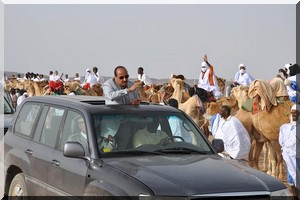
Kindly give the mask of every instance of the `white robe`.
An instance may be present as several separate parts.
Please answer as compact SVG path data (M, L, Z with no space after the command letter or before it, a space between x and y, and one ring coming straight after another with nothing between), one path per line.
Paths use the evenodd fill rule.
M293 180L296 186L296 126L295 126L290 123L288 124L284 124L280 127L279 136L279 144L281 145L283 160L284 158L287 168L287 169ZM297 128L300 128L298 125Z
M94 84L98 83L97 82L97 78L91 73L87 73L85 77L86 79L85 83L82 84L82 86L86 84L87 83L89 83L91 88Z
M216 99L224 95L220 92L220 91L217 80L215 75L213 75L213 79L214 85L210 85L209 78L210 68L208 68L204 74L203 79L202 76L202 71L199 76L198 87L203 89L209 92L212 92L214 96Z
M251 75L246 72L243 74L242 74L238 71L235 75L235 82L239 83L240 85L249 86L250 86L251 82L255 81L254 80L254 79Z
M55 81L55 75L53 74L49 76L49 81Z
M250 138L247 131L243 125L236 117L232 116L230 116L226 119L221 118L220 114L217 114L217 115L214 121L212 129L212 135L216 138L218 139L222 139L224 143L224 148L225 152L229 154L233 159L242 160L249 160L249 153L251 145Z
M149 88L152 84L152 82L149 76L145 74L140 75L142 74L138 74L138 80L143 81L145 85L149 86Z

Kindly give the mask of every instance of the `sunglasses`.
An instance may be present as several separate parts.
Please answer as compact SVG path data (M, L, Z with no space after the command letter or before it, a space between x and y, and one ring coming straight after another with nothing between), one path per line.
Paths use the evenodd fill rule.
M123 78L128 79L129 77L129 75L127 75L123 76L117 77L121 80L125 79Z

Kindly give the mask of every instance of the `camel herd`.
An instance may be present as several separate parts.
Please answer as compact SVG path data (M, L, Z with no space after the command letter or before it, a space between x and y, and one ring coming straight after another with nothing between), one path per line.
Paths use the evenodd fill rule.
M221 105L229 105L233 109L231 113L241 121L247 130L252 141L252 147L249 156L249 162L250 166L259 169L258 162L264 143L268 150L266 167L261 165L260 170L267 170L267 173L282 180L284 175L281 153L281 149L278 141L279 133L279 127L283 124L289 122L290 110L294 103L288 100L270 108L270 110L262 109L255 113L246 110L242 108L245 102L251 99L248 94L250 88L245 86L240 86L233 88L229 97L222 97L215 101L204 101L195 93L188 92L184 87L186 83L181 79L174 76L169 82L161 85L156 85L146 90L141 87L139 93L141 100L145 102L160 103L166 104L170 98L175 98L179 103L179 109L188 114L203 131L208 138L210 135L210 117L214 114L218 113ZM4 89L10 91L11 88L25 89L30 96L49 95L49 85L48 81L35 82L28 80L19 81L15 79L5 81ZM100 84L95 84L92 88L86 89L81 88L79 82L73 81L64 84L63 91L67 96L70 92L74 92L78 95L84 95L103 96L103 91ZM224 92L226 79L218 79L220 89ZM192 89L194 86L190 86Z

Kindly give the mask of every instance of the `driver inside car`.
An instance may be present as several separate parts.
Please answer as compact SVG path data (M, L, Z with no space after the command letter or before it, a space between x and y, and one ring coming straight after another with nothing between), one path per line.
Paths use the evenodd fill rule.
M148 144L152 144L154 145L159 144L163 141L168 138L168 134L161 130L158 130L159 122L159 118L153 118L153 121L148 123L147 124L145 128L140 130L134 135L133 142L133 147L136 148L142 145Z

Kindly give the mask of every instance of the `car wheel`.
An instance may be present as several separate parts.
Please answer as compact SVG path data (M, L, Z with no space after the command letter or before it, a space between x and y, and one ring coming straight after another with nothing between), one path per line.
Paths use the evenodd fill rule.
M21 197L28 196L27 188L26 186L25 177L23 173L19 173L14 177L12 181L9 189L9 193L8 196L10 197L19 196Z

